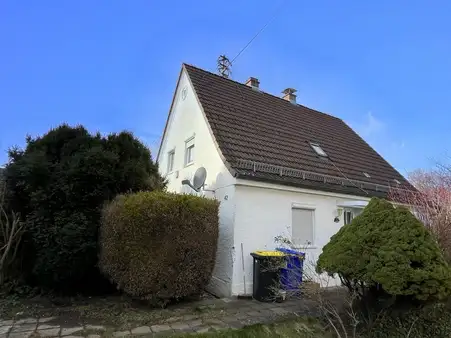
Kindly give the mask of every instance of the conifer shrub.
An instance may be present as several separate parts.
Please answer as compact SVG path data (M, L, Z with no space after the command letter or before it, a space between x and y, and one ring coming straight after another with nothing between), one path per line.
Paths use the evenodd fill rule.
M152 161L150 150L129 132L122 132L105 136L90 133L82 126L73 127L63 124L38 137L27 137L24 149L15 148L10 150L8 163L2 173L6 188L7 208L19 214L24 224L24 234L17 258L20 262L21 279L27 284L45 290L59 291L70 293L104 291L108 285L98 269L98 235L103 204L119 194L144 190L164 189L165 181L159 174L157 164Z

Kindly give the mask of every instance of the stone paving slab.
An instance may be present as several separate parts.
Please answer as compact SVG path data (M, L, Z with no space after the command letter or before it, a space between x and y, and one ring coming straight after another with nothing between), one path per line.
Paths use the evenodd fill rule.
M32 332L19 332L17 333L10 333L9 336L11 338L27 338L31 336Z
M131 330L131 334L135 335L139 335L148 334L152 332L149 326L140 326L142 327L138 327Z
M79 331L82 331L84 328L80 326L81 327L74 327L66 328L62 328L61 331L60 335L63 336L70 336Z
M14 322L14 320L0 320L0 326L11 326Z
M42 337L58 337L61 329L58 327L54 328L42 329L35 331Z
M25 318L23 319L18 320L14 323L17 325L24 324L32 324L32 323L36 324L38 320L39 319L33 318Z
M11 330L12 326L10 325L6 326L4 326L0 327L0 334L5 334L9 332Z
M101 325L89 325L89 324L85 326L86 329L91 330L104 331L106 330L105 326Z
M56 317L43 317L38 319L39 324L43 323L47 323L48 322L56 319Z

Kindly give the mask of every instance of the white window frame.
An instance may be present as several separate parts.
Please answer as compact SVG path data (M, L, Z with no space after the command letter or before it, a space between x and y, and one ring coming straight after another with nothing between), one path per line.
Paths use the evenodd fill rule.
M306 204L292 203L290 211L291 211L291 219L293 216L293 210L297 209L311 211L312 213L312 242L309 244L302 244L294 243L293 240L293 231L294 225L291 221L291 229L292 245L294 249L316 249L317 247L316 242L315 244L316 234L316 207L312 205L308 204Z
M175 148L171 150L167 153L167 173L169 173L173 172L174 168L175 156ZM171 159L172 157L172 161L171 163Z
M185 167L190 165L194 164L194 157L195 145L194 141L195 139L193 135L192 137L191 137L185 141L185 150L184 161ZM189 160L188 156L190 153L191 157Z
M355 216L354 217L354 212L349 208L345 208L343 211L343 225L347 225L351 223ZM351 215L350 216L350 220L351 221L347 222L347 214Z
M352 208L350 207L346 208L347 207L343 208L343 225L346 225L351 223L353 219L359 215L363 210L363 208ZM351 219L349 223L346 222L346 213L350 213L351 215ZM361 212L356 212L359 211Z

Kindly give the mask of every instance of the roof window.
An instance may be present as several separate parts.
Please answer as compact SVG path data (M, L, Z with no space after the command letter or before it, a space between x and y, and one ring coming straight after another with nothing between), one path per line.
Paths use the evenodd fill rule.
M321 148L319 144L315 143L310 143L310 145L312 148L316 153L318 155L322 157L328 157L327 153Z
M371 177L367 172L363 172L364 176L368 178L372 178Z
M392 180L397 184L399 185L402 183L398 180L396 179Z

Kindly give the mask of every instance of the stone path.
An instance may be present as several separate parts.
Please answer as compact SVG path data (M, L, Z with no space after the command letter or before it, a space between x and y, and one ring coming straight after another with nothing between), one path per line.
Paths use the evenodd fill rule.
M285 317L299 315L316 315L312 311L312 303L306 300L300 300L286 301L282 303L263 303L252 300L222 299L215 299L201 303L187 315L186 311L181 317L179 312L174 311L174 316L145 323L131 322L120 326L112 324L96 323L90 323L89 318L68 323L57 317L39 318L19 318L0 320L0 338L59 337L71 338L80 337L94 338L107 337L123 337L130 336L157 337L174 335L178 333L203 333L211 330L234 329L258 323L268 323ZM206 314L202 311L202 307L217 309Z

